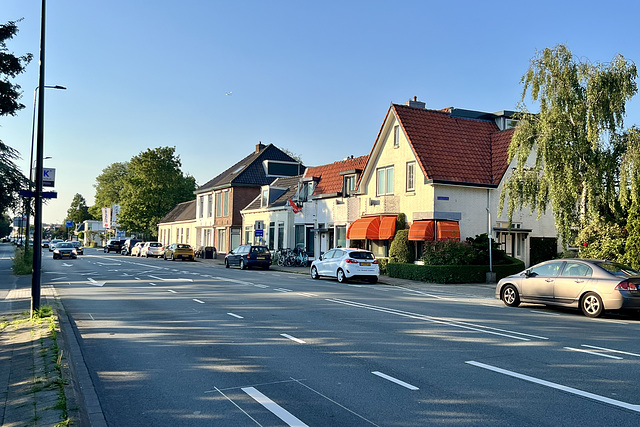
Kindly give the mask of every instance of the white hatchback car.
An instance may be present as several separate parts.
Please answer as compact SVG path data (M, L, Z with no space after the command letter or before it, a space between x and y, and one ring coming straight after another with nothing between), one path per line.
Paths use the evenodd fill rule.
M310 274L313 279L318 279L322 276L333 277L337 278L338 282L344 283L351 279L361 279L366 280L371 283L377 283L379 276L379 266L378 261L371 251L361 249L343 248L337 248L328 251L317 260L314 260L310 268Z

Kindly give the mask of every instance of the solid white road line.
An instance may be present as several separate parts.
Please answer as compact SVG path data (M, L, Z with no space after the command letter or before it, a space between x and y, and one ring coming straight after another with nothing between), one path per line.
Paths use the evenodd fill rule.
M640 412L640 405L632 404L620 401L570 387L521 374L489 365L474 361L466 361L465 363L478 367L499 373L516 378L562 391L615 406L630 410L636 412Z
M307 425L296 417L277 404L253 387L242 388L242 390L255 400L279 418L288 425L294 427L306 427Z
M569 347L565 347L563 348L569 350L573 351L586 353L602 357L604 357L618 360L622 360L623 358L621 357L610 355L605 354L597 352L586 350Z
M616 350L600 347L588 345L582 345L580 346L590 348L601 350L615 353L628 355L636 357L640 357L640 354L633 353L622 351Z
M380 377L395 383L411 390L419 390L419 388L403 381L385 374L378 371L374 371L371 373Z
M306 342L300 339L299 339L287 334L279 334L282 336L296 342L304 344Z
M230 312L228 313L227 314L231 316L239 319L243 319L244 317L241 316Z

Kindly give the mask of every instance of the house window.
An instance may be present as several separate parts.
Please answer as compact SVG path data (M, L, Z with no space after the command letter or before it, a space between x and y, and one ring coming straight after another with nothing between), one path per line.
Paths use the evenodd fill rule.
M253 227L251 226L245 226L245 235L244 244L252 244L253 242Z
M278 225L278 249L281 249L285 247L284 244L284 224L283 222L279 222Z
M223 216L229 216L229 196L230 192L228 191L226 191L222 194L224 194L223 205Z
M188 227L186 230L186 241L184 242L188 244L189 242L189 236L190 238L189 234L190 230Z
M393 165L389 167L377 169L377 195L393 195L393 180L394 170Z
M216 202L215 215L217 217L221 217L222 215L222 204L221 193L216 193L215 196L215 204Z
M399 125L395 125L394 128L394 139L393 143L394 147L398 147L399 146L400 132Z
M336 243L337 247L346 247L346 226L337 226L335 227L336 239Z
M263 208L268 206L268 189L266 189L262 191L261 207L263 207Z
M347 195L353 194L355 192L356 182L356 176L354 175L348 175L344 177L344 194Z
M204 196L200 196L199 199L199 218L203 218L204 216L204 206L205 198Z
M305 226L303 225L295 225L295 247L298 249L303 249L305 246Z
M212 217L213 215L213 196L214 195L210 194L208 196L208 212L207 217Z
M219 229L218 232L218 252L226 253L226 229Z
M414 162L408 162L406 165L406 190L407 192L411 192L415 191L415 169L416 163Z
M269 237L268 235L269 246L268 244L269 249L273 250L275 249L274 245L275 229L275 222L270 222L269 225Z

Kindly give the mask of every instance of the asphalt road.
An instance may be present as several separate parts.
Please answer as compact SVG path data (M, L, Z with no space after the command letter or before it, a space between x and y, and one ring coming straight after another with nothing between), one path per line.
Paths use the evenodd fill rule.
M43 283L53 284L79 332L82 351L109 426L334 426L525 425L636 426L640 421L640 339L640 320L614 315L592 320L574 311L531 306L508 308L498 301L426 284L419 289L381 285L355 284L343 285L331 280L313 280L305 276L272 271L227 269L198 262L174 262L109 255L90 250L76 260L53 260L45 249L43 260Z

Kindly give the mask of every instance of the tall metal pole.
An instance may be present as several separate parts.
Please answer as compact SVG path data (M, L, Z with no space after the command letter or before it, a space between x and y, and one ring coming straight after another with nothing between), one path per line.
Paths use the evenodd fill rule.
M40 307L41 273L42 259L42 253L40 249L42 240L42 192L43 176L44 128L45 60L45 28L46 0L42 0L41 25L40 52L39 75L38 108L38 121L36 144L36 170L35 213L34 247L39 249L34 251L33 258L33 265L31 301L31 317Z

